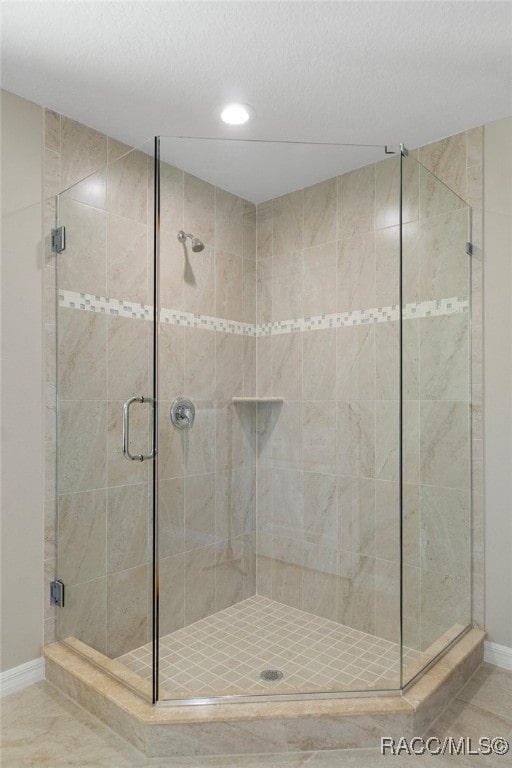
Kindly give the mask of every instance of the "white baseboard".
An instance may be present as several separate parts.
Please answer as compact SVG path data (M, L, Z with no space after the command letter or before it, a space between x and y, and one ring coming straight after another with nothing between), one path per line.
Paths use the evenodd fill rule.
M39 658L0 673L0 697L2 697L20 690L44 679L45 679L45 666L43 656Z
M488 641L484 641L484 661L490 663L508 670L512 670L512 648Z

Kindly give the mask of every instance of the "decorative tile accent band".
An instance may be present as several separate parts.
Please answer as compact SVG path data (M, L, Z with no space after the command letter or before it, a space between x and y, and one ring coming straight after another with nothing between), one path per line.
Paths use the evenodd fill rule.
M359 310L279 321L263 324L253 324L221 318L162 308L160 312L160 321L168 324L254 337L260 337L333 328L399 320L399 305ZM58 290L59 307L90 311L131 319L153 320L153 306L122 300L63 290ZM457 314L469 311L469 297L462 296L405 304L403 310L403 318L408 319Z
M256 336L256 326L252 324L215 317L162 308L160 311L160 320L166 324L179 325L241 335Z
M58 292L58 300L59 306L67 308L89 311L132 319L153 320L153 306L118 299L98 296L90 294L59 289Z

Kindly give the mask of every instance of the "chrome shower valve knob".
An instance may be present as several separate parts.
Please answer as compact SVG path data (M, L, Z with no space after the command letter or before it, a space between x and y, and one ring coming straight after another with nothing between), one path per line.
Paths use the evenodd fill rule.
M172 402L170 410L170 418L173 425L179 429L191 429L193 425L195 417L195 408L191 400L182 397L178 397Z

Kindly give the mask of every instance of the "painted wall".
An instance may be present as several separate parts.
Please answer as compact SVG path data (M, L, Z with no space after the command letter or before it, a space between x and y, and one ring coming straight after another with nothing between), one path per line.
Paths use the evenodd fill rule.
M489 640L512 648L512 374L512 117L485 125L484 151L485 155L484 175L485 299L484 321L485 435L485 569L486 581L485 626L489 634Z
M42 389L43 343L41 323L42 311L42 236L41 203L43 136L43 108L9 93L2 92L1 101L2 223L1 288L1 408L2 429L1 468L2 543L1 548L1 611L1 670L6 670L37 658L43 642L42 608L43 452L43 410Z

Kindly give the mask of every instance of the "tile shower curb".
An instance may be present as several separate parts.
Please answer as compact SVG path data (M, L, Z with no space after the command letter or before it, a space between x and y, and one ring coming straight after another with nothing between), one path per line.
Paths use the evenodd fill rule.
M47 680L73 699L149 757L159 757L305 751L379 746L381 736L404 737L421 736L439 715L482 662L485 632L473 628L451 648L416 682L400 696L371 696L289 701L189 705L153 706L60 641L44 648Z

